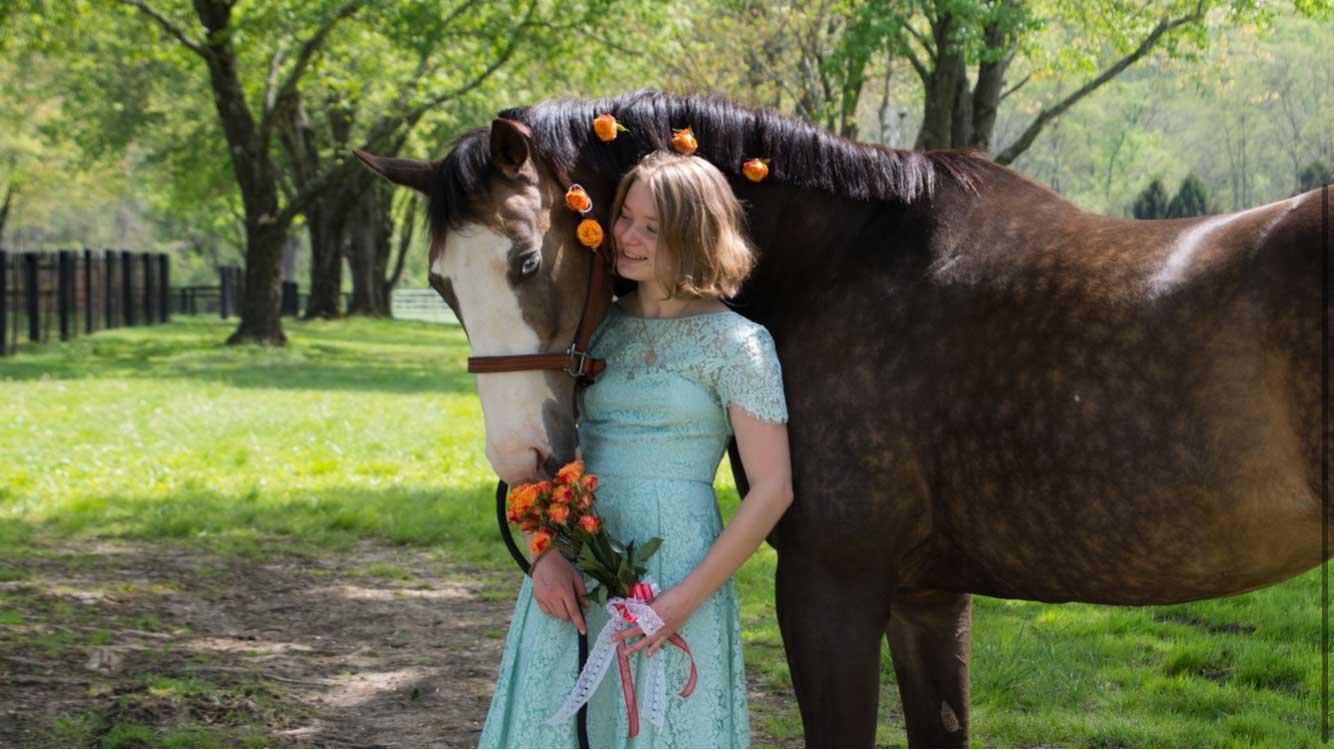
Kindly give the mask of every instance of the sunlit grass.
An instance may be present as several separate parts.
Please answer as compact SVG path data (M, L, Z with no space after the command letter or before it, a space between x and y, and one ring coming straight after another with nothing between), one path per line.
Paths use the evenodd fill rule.
M494 521L494 478L484 458L482 422L461 329L427 324L360 320L285 324L291 344L285 349L231 349L221 345L233 324L209 318L179 318L168 326L118 330L24 351L0 364L0 581L26 579L23 561L38 540L106 537L174 541L257 557L281 551L314 554L365 540L439 547L453 560L505 570L511 567ZM976 599L974 611L972 736L978 746L1319 746L1320 622L1318 571L1246 596L1173 607L1123 608ZM788 698L788 712L757 727L784 744L800 744L800 725L773 606L774 551L765 546L738 572L747 666L760 688ZM879 745L905 744L893 672L885 652ZM202 743L205 736L159 737L144 727L118 727L123 742ZM726 518L739 502L725 461L716 482ZM367 577L402 578L402 569L376 562L363 570ZM0 626L22 626L20 612L0 607ZM193 685L163 682L157 689L180 693ZM69 645L54 641L33 646L58 650Z

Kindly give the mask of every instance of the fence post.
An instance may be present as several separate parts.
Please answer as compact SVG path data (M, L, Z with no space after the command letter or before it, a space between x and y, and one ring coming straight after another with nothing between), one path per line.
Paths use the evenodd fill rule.
M120 251L123 301L122 310L122 324L128 327L136 324L136 316L133 279L133 255L128 251Z
M39 281L38 272L38 255L33 252L27 252L23 254L26 298L29 334L29 340L33 342L39 342L41 338L40 323Z
M93 263L91 250L85 249L83 253L84 272L83 276L84 300L84 323L85 333L91 334L94 330L95 309L93 289Z
M154 268L151 262L151 255L147 253L139 253L138 259L142 267L143 293L142 301L144 317L144 325L152 325L156 322L155 305L156 284L154 277Z
M169 322L171 317L170 284L170 259L168 254L164 253L157 254L159 290L159 321L163 323Z
M115 327L115 298L112 281L114 268L113 259L110 251L103 249L101 253L102 285L104 310L105 314L105 329L109 330Z
M0 248L0 356L5 356L8 352L8 311L10 296L8 292L8 253Z
M69 251L60 250L57 254L57 312L59 324L60 340L65 341L70 339L72 332L72 324L71 315L72 303L70 291L72 286L72 278L71 255Z
M230 317L230 297L231 275L227 266L218 266L219 278L219 307L220 317L224 319Z

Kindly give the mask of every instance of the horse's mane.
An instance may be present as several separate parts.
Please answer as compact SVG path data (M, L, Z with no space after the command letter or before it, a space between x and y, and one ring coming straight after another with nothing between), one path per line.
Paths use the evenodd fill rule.
M670 149L672 130L690 127L700 143L697 153L728 173L739 174L741 163L750 158L770 158L770 180L803 188L815 189L857 200L910 203L933 195L941 172L969 192L982 179L990 158L981 150L915 152L856 142L830 133L817 126L764 109L748 108L718 97L699 95L681 96L645 89L610 99L559 99L503 110L498 116L522 122L530 128L535 149L558 169L570 174L578 164L617 180L647 152ZM432 225L438 230L465 220L469 194L475 194L484 182L489 147L482 128L463 135L441 169L436 200L432 200ZM597 140L590 126L594 117L608 112L629 129L609 144Z

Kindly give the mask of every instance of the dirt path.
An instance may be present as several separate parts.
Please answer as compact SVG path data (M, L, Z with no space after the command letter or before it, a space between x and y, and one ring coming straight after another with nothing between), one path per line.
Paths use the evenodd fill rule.
M279 553L264 561L219 556L177 546L103 543L44 547L34 556L0 566L0 746L77 746L258 745L317 747L475 747L490 697L518 582L516 576L455 565L426 550L368 545L314 558ZM784 712L786 699L751 688L755 746L775 746L759 718Z

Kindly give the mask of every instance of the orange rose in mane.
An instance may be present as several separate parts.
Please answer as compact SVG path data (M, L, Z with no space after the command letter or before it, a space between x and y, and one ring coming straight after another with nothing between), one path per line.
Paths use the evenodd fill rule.
M754 182L759 182L766 178L769 172L769 168L766 160L760 159L752 159L745 162L742 166L743 174L749 179Z
M593 129L597 137L604 142L610 142L616 139L618 132L628 132L628 129L621 125L611 114L607 113L595 117L593 121Z
M565 201L568 208L574 211L581 213L589 211L592 206L591 198L580 185L576 184L570 187L565 195Z
M684 155L689 155L694 154L698 147L698 143L691 129L687 128L674 131L671 141L674 150Z
M603 242L603 231L599 223L594 219L589 218L582 221L577 228L577 236L581 244L596 250Z

